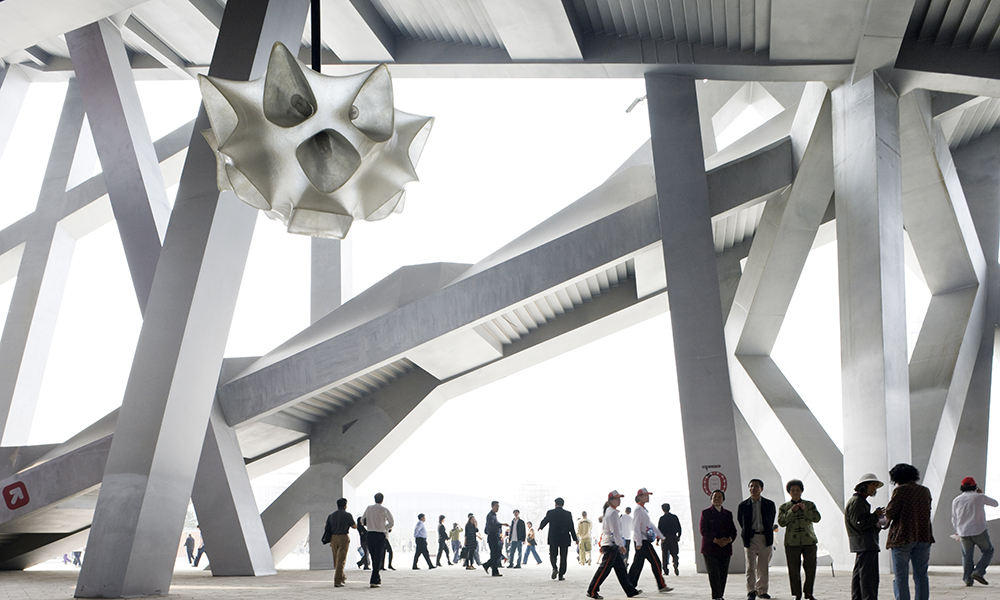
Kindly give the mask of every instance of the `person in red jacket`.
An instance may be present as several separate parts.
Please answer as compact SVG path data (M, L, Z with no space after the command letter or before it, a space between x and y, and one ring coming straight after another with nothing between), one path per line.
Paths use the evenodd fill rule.
M700 532L702 537L701 548L710 582L713 600L719 600L723 598L726 584L729 564L732 553L732 545L737 533L732 513L722 506L725 499L725 494L717 488L711 495L712 506L702 511L700 521Z

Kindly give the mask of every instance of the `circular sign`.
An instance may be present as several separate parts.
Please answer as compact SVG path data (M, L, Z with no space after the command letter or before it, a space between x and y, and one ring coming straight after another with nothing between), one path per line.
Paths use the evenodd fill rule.
M706 473L703 479L703 490L705 494L710 496L717 489L725 493L727 486L727 481L725 476L723 473L716 471L711 471Z

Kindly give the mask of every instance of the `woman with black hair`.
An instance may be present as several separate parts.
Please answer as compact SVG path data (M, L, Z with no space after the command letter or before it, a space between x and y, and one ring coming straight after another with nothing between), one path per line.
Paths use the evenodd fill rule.
M817 545L818 541L812 524L821 521L821 515L813 502L800 498L805 486L801 480L793 479L786 484L786 490L791 497L790 501L781 505L778 510L778 524L786 528L784 540L791 592L796 600L801 600L803 593L808 600L815 600L813 595L817 556ZM804 584L800 577L800 564L805 574Z
M890 521L886 546L891 552L894 574L894 592L896 600L910 600L908 577L909 567L912 562L915 597L919 600L929 600L929 585L927 573L931 545L934 541L931 525L931 495L929 489L917 483L920 478L918 469L911 464L899 463L889 470L890 480L896 486L885 509L885 516Z
M701 550L709 579L713 600L723 600L727 581L728 569L732 553L732 544L737 535L737 531L732 513L722 506L726 496L722 490L717 489L712 492L711 499L712 505L702 511L699 526L701 537Z

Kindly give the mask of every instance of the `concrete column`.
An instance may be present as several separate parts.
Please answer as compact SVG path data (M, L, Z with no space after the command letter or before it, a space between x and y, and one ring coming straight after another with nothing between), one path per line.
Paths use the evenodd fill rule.
M734 508L743 488L736 438L733 400L728 367L722 306L714 245L694 79L646 74L646 84L657 194L673 334L684 436L695 546L700 547L698 524L701 511L711 503L702 491L704 477L718 471L725 476L729 493L728 507ZM734 552L730 570L735 573L743 570L742 553ZM700 553L696 552L699 571L705 570Z
M314 323L338 307L351 297L352 269L351 242L349 238L342 240L318 238L313 237L311 241L311 289L310 322Z
M142 110L131 67L119 29L110 20L104 19L65 34L73 61L115 217L141 312L145 309L170 211L164 183L158 161Z
M10 137L29 87L30 83L19 65L8 65L6 69L0 70L0 156L2 156Z
M0 426L2 430L2 444L6 446L25 445L30 431L51 343L75 245L75 239L58 221L64 216L66 184L71 170L84 116L83 106L75 80L70 80L35 212L29 217L32 229L18 262L17 277L0 343Z
M898 98L874 73L853 84L845 83L832 92L835 203L838 247L844 426L844 504L861 474L871 471L887 482L888 465L910 461L910 428L904 286L904 265L902 195Z
M78 583L75 596L116 598L168 593L175 555L209 420L228 333L257 213L230 193L220 194L216 186L216 160L200 132L210 126L203 109L199 114L154 279L91 530L87 556ZM295 49L299 45L309 0L233 0L227 4L210 71L212 75L232 79L253 79L263 75L272 44L278 40Z

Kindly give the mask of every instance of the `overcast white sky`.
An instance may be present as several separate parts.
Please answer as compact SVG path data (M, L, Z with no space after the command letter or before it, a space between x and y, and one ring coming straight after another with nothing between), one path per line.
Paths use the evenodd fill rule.
M624 109L645 91L641 80L394 80L397 108L436 117L436 123L418 169L421 181L410 185L404 212L377 223L356 222L349 236L353 247L353 293L358 293L403 265L442 261L474 263L603 182L649 136L645 103L627 115ZM509 377L446 404L363 484L359 491L459 493L495 497L524 483L542 482L572 500L601 499L611 487L628 492L644 485L655 492L683 494L686 480L669 322L666 314ZM60 442L120 404L141 322L115 226L111 223L78 242L30 439L32 443ZM835 243L811 255L773 356L839 445L841 441L838 314ZM308 325L308 238L287 234L281 224L259 219L226 354L232 356L261 355ZM0 229L33 210L65 84L35 84L0 165ZM195 84L139 83L154 139L194 117L199 99ZM918 282L908 286L908 309L915 332L928 298ZM496 450L496 467L517 466L499 473L482 469L484 454ZM7 308L14 282L0 283L0 309ZM433 476L443 466L456 476ZM994 467L989 482L1000 482Z

